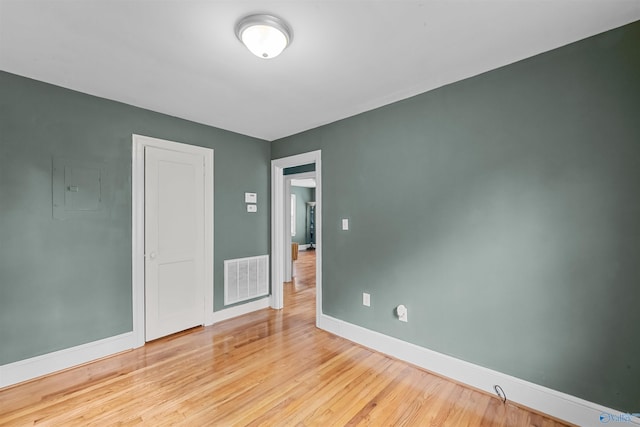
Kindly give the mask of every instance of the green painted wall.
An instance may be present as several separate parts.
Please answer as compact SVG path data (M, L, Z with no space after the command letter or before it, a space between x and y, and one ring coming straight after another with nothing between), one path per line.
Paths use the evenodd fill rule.
M640 21L634 24L378 109L272 143L272 159L321 148L323 175L323 311L328 315L542 385L624 411L640 411L640 309ZM409 308L409 324L394 319L394 306L403 303ZM372 308L362 307L361 293L371 292ZM340 231L340 218L350 218L350 231Z
M131 150L133 133L213 148L215 152L215 246L214 285L216 311L223 306L223 260L269 253L269 173L270 146L267 142L72 91L6 73L0 73L0 365L119 334L132 330L131 287ZM81 162L104 162L107 173L105 179L106 213L103 217L54 220L52 214L52 157L74 158ZM258 214L246 214L244 191L258 192Z
M307 244L309 239L306 227L307 213L306 215L307 207L306 202L315 201L315 189L311 188L299 187L291 186L291 193L296 195L296 236L292 236L292 242L302 244Z

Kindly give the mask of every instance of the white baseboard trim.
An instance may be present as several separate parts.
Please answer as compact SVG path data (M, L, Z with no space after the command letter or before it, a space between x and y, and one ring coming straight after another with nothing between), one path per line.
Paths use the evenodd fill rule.
M323 314L318 318L317 327L364 346L407 362L435 373L494 395L494 385L500 385L509 400L532 409L578 425L597 425L620 420L627 423L640 425L640 418L615 410L499 372L486 368L397 339Z
M307 250L310 246L310 244L299 244L298 250L303 251Z
M210 313L206 313L205 316L204 325L202 326L209 326L213 324L215 322L214 317L214 312Z
M129 332L123 334L46 354L0 366L0 389L86 363L124 351L132 349L136 347L134 332ZM261 299L212 313L207 317L205 326L255 311L269 307L269 296Z
M101 358L134 348L135 342L133 331L123 334L65 349L0 366L0 388L9 386L79 365Z
M270 301L269 296L261 299L257 300L244 304L230 307L213 313L212 324L236 317L269 307L270 305Z

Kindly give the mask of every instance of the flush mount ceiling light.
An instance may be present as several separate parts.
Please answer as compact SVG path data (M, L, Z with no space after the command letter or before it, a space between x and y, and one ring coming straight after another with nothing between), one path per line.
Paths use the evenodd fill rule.
M256 15L249 15L240 20L236 26L236 34L239 40L255 55L264 59L270 59L279 55L292 41L292 35L291 31L285 22L281 19L271 15L260 14Z

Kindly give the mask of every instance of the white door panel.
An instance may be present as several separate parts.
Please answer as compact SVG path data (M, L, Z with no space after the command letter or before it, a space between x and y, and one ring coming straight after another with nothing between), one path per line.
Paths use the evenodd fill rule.
M204 158L200 155L150 147L145 147L145 327L145 339L148 341L195 326L204 324Z

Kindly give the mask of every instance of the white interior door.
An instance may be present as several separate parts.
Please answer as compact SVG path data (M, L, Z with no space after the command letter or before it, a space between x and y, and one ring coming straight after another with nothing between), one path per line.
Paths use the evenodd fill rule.
M205 321L204 300L204 281L205 273L204 250L204 157L201 155L145 146L145 340L148 341L199 325L203 325Z

